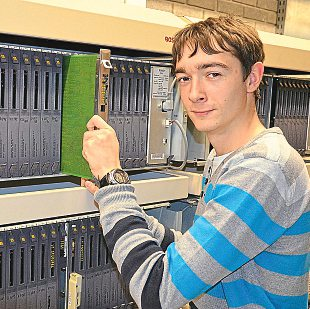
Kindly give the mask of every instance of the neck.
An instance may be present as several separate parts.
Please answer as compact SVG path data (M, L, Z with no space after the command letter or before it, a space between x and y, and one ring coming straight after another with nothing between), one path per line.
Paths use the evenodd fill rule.
M251 140L260 133L266 129L261 123L255 110L251 117L238 122L238 124L228 130L221 132L208 132L207 134L209 141L215 149L217 156L223 155L236 150L248 143Z

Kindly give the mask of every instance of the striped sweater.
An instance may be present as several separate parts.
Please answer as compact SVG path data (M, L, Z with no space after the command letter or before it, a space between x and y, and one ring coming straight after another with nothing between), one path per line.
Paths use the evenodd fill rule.
M205 167L203 187L203 194L198 205L194 225L184 234L165 228L155 219L146 215L137 203L133 185L118 185L101 188L94 197L100 206L100 219L107 244L122 276L129 285L131 293L139 308L148 309L164 308L169 309L179 308L191 300L197 308L219 309L224 308L279 308L300 309L307 308L307 287L309 268L310 230L310 181L304 162L296 151L288 145L280 129L272 128L264 131L243 147L229 155L208 178L208 174L214 155L211 151Z

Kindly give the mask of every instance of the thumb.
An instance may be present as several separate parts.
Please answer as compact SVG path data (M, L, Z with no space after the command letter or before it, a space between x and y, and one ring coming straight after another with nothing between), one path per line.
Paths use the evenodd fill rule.
M85 184L84 184L86 188L87 188L90 193L95 194L99 189L93 182L89 181L85 181Z

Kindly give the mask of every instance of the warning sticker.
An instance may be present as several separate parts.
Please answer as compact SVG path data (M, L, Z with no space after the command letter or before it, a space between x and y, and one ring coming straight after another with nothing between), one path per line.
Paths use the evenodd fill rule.
M168 95L170 70L168 67L153 67L152 70L152 83L153 81L152 88L152 98L157 99L166 99Z

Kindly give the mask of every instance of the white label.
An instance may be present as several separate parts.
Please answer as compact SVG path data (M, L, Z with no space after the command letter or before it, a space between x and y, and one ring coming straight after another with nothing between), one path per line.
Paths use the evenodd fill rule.
M152 70L152 98L159 99L165 99L168 97L168 93L170 70L168 67L153 67Z
M151 155L151 159L154 160L163 160L165 156L164 153L152 153Z

